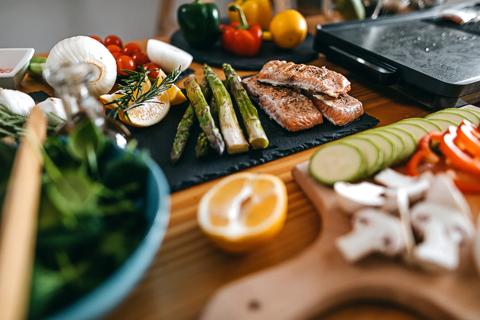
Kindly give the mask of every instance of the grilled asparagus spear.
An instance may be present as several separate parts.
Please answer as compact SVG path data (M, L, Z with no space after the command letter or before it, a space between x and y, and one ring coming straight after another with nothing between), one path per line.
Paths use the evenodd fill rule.
M230 154L245 152L248 150L249 146L239 125L233 106L230 96L222 82L208 65L204 65L204 75L207 80L218 108L219 122L221 131L227 146L227 152Z
M196 157L199 158L203 157L207 155L210 149L208 141L204 132L202 130L199 135L196 142L195 151ZM211 112L212 116L217 123L218 120L218 108L215 102L215 99L212 97L210 104L211 108Z
M194 120L194 112L193 105L189 104L178 125L175 137L173 143L170 157L172 162L175 163L179 160L184 150L189 137Z
M174 164L179 160L182 155L191 132L191 129L193 125L195 114L193 106L189 104L184 113L181 120L178 125L175 137L172 145L171 156L171 160ZM200 85L202 92L207 100L211 95L211 91L205 79ZM201 141L205 141L207 152L208 150L208 141L205 136ZM202 135L204 135L202 130Z
M230 64L223 64L223 68L226 78L228 88L236 102L241 114L247 132L250 145L255 149L264 149L268 147L269 141L259 119L257 110L251 101L246 91L242 85L240 78Z
M193 107L201 128L205 133L210 145L217 153L222 154L225 148L225 144L219 131L215 124L215 123L210 112L210 108L206 101L201 89L199 85L196 81L193 75L186 78L185 84L187 95Z

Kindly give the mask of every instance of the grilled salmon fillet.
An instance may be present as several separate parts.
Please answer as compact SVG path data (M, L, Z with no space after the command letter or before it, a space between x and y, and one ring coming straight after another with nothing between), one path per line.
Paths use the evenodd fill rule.
M321 113L309 98L296 91L291 89L271 86L259 83L256 76L254 76L243 80L244 85L250 94L259 104L264 111L281 126L287 130L293 132L311 128L323 122L323 118Z
M363 106L361 102L355 98L347 94L343 94L337 98L333 98L329 96L325 95L311 95L312 100L317 107L321 112L325 118L326 118L332 123L336 125L341 126L345 125L355 120L361 116L364 112Z
M336 98L342 94L346 94L350 89L350 83L346 77L339 73L330 70L324 67L320 67L276 60L272 60L265 64L258 75L258 81L272 85L279 86L283 86L301 90L311 94L324 94Z

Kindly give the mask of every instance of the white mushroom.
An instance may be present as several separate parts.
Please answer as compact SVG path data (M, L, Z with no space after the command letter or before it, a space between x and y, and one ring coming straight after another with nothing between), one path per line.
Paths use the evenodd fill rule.
M469 206L466 200L462 194L458 189L453 182L451 177L446 174L437 174L432 180L431 186L428 191L425 198L425 202L434 203L439 205L455 209L463 214L469 218L471 218L471 211Z
M460 245L467 240L472 238L473 234L473 226L471 220L463 214L457 209L436 203L427 202L423 202L415 205L411 212L411 219L414 229L420 233L423 237L423 241L414 250L414 258L422 266L429 269L438 268L452 270L458 267L459 261Z
M336 239L336 246L342 253L346 260L350 262L354 262L374 252L379 252L389 256L393 256L399 254L405 250L405 241L402 234L402 227L399 219L383 211L375 209L363 209L355 214L353 220L353 230L348 234Z
M432 177L432 173L426 173L419 177L411 177L400 173L392 169L388 168L375 175L374 179L376 182L386 186L390 190L394 191L399 189L403 189L407 194L410 201L414 201L418 200L423 197L425 193L428 189L430 185ZM397 198L394 195L393 198Z
M352 184L345 182L338 182L334 184L334 189L337 195L337 200L340 207L341 208L348 213L353 213L365 207L380 207L384 205L385 201L384 193L387 190L383 187L369 182L364 182L356 184Z

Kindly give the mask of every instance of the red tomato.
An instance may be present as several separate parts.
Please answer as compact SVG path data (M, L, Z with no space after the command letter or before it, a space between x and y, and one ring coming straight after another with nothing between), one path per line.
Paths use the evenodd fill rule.
M119 46L115 45L108 45L107 48L111 53L115 53L116 52L121 53L122 51L122 50Z
M154 79L158 78L159 74L159 71L160 67L156 64L151 62L144 65L144 68L149 71L149 78Z
M143 65L149 62L151 62L150 61L147 55L141 52L135 52L132 56L132 58L136 64L138 66Z
M127 43L124 47L124 54L129 56L133 56L133 54L137 52L141 52L141 49L139 45L135 43L131 42L129 43Z
M117 66L117 70L118 74L123 75L127 75L127 73L123 70L127 70L134 71L136 67L135 63L132 58L126 55L122 55L117 58L116 57Z
M114 45L116 45L121 48L124 46L122 46L122 42L121 40L118 36L114 35L109 35L105 38L104 42L105 46Z
M115 60L124 54L121 52L111 52L112 56L116 59Z
M90 35L88 36L98 41L103 44L103 42L102 38L98 35Z

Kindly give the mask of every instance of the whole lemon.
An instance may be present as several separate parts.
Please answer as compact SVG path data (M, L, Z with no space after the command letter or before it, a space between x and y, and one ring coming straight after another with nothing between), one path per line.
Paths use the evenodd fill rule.
M298 11L291 9L279 13L275 16L271 22L270 26L270 30L273 42L278 46L282 48L288 49L293 48L297 46L303 42L308 32L307 27L307 23L305 19Z

